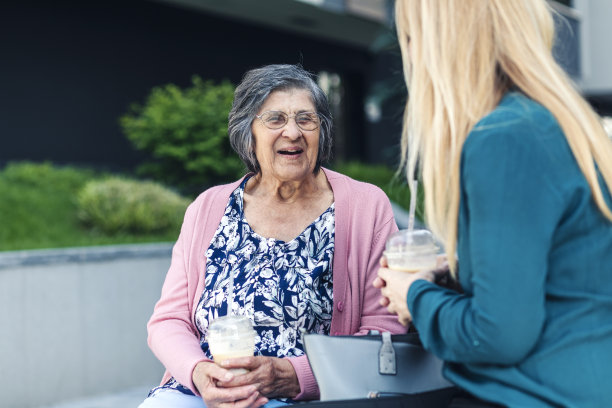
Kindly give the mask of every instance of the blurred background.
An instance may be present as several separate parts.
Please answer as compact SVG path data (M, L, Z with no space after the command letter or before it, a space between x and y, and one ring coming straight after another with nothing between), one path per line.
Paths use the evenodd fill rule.
M391 197L399 224L403 224L409 196L405 182L393 175L399 160L399 136L406 93L393 23L393 0L109 0L104 2L21 0L5 0L0 6L0 224L0 364L3 379L0 383L3 407L44 407L94 396L136 390L136 400L161 378L162 367L147 349L145 325L159 293L186 204L207 186L236 179L243 170L226 143L227 116L234 87L247 70L271 63L298 63L317 76L330 101L334 118L334 156L330 167L380 186ZM601 116L612 116L612 54L610 50L612 3L607 0L551 1L558 14L555 55ZM111 406L131 406L114 399Z

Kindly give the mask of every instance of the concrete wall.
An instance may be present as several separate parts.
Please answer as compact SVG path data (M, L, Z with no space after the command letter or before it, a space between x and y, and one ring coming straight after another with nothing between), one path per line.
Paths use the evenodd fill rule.
M574 0L574 6L581 17L581 29L580 33L581 39L582 77L581 88L585 93L595 95L612 93L612 54L610 46L610 38L612 38L612 3L608 0Z
M11 252L0 253L0 406L20 408L41 406L85 396L117 391L132 387L158 384L164 369L146 346L146 323L159 296L164 277L170 264L171 244L150 244L70 249Z

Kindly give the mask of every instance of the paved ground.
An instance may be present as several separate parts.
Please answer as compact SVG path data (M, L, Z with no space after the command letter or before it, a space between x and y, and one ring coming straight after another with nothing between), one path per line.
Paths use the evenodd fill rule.
M49 405L39 408L137 408L147 395L150 387L140 387L113 394L107 394L78 400L74 400L59 404Z

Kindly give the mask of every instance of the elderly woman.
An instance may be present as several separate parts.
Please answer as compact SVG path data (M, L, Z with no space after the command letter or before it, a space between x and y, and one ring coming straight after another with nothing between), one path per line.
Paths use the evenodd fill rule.
M336 335L363 334L371 330L398 332L405 331L398 320L379 304L379 294L373 285L386 237L397 229L389 201L381 189L320 167L330 154L332 122L326 96L305 70L294 65L272 65L249 71L237 88L229 120L229 135L232 145L251 172L233 184L214 187L201 194L188 208L162 292L148 326L150 347L167 369L161 385L152 391L141 407L237 407L280 406L292 401L318 398L318 388L304 352L299 331ZM232 314L248 316L256 331L255 356L226 360L220 366L214 363L204 334L213 319L228 314L227 290L232 273L234 292ZM229 368L243 368L249 371L241 375L231 374Z

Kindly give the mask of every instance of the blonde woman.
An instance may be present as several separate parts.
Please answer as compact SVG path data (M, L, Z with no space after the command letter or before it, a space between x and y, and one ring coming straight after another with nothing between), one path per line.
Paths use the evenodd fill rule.
M596 115L552 57L554 26L551 11L545 0L397 0L396 21L410 97L406 108L403 148L409 176L418 171L425 187L428 224L446 246L451 270L456 273L465 293L459 294L434 284L434 271L421 271L412 275L381 268L375 286L382 289L382 304L406 323L411 322L419 332L425 347L446 361L444 375L474 398L452 406L484 406L500 404L511 407L606 407L612 404L612 203L612 145Z

